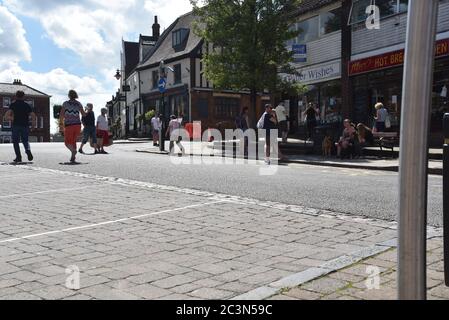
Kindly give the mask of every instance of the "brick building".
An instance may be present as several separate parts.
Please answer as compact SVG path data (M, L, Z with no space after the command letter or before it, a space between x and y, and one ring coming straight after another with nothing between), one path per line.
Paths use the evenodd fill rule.
M50 142L50 96L24 84L19 80L14 80L14 83L0 83L0 104L1 102L0 111L1 126L0 135L0 143L11 143L11 130L12 124L10 121L6 121L5 115L9 108L9 106L15 99L16 92L20 90L25 93L25 101L30 104L36 114L36 123L31 124L32 130L30 133L30 142Z
M206 79L204 65L202 61L203 54L212 47L206 46L203 40L194 33L193 24L196 18L193 13L188 13L179 17L160 35L157 20L153 26L153 34L152 38L141 36L138 44L140 48L139 60L134 69L128 67L134 63L137 49L132 51L129 43L123 47L122 56L122 69L125 75L121 80L121 88L127 88L128 92L119 92L109 104L109 108L114 109L114 102L122 97L126 100L126 107L119 114L114 110L114 117L121 117L124 125L127 119L131 134L145 134L145 128L136 118L152 109L159 113L164 111L166 120L172 114L184 116L186 122L201 121L203 130L209 127L218 129L233 128L236 116L242 108L251 106L249 91L216 90L212 83ZM257 98L257 110L251 110L251 118L256 120L263 112L263 105L272 101L269 94L259 94ZM163 60L167 69L167 84L165 93L161 94L158 89L159 73L159 65ZM152 39L147 48L142 48L145 43L142 39ZM165 108L161 108L163 100Z

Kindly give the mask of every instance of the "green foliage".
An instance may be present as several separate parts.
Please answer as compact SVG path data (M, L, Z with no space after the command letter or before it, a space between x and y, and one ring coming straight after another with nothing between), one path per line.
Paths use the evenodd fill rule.
M156 114L155 110L152 110L148 111L145 115L145 120L147 121L151 121L151 120L155 115Z
M216 88L241 90L249 89L253 92L261 92L267 89L273 92L278 88L279 81L278 70L291 70L290 63L292 61L292 53L286 46L286 42L298 35L298 31L292 31L289 27L296 22L296 18L292 13L297 8L301 1L297 0L244 0L238 1L216 0L205 0L202 7L198 7L198 1L191 0L195 14L199 17L195 27L195 32L204 39L206 44L214 44L208 54L203 51L206 77L210 79Z

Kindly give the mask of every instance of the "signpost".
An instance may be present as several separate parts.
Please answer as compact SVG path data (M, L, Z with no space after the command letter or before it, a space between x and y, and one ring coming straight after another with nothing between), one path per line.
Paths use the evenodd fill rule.
M427 213L428 169L428 143L433 75L433 67L435 56L435 46L438 0L410 0L409 5L405 59L403 93L403 110L401 129L399 208L398 284L398 298L402 300L426 300L426 235Z
M294 44L292 47L293 54L293 58L295 63L300 63L307 62L307 45L303 44Z

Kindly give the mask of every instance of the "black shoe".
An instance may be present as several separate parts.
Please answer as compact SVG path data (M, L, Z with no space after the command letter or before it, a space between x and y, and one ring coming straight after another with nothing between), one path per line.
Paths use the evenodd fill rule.
M22 159L21 158L17 158L12 161L15 163L21 163L22 161Z
M80 148L78 152L81 154L84 154L84 151L81 149Z
M34 158L31 152L32 151L26 151L27 157L28 157L28 161L33 161Z

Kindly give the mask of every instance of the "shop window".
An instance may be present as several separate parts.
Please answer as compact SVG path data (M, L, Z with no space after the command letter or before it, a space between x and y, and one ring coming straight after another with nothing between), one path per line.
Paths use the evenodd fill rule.
M324 13L320 14L320 35L325 35L333 32L338 31L341 29L341 8L340 8Z
M198 116L203 119L206 118L208 118L209 113L208 106L208 100L206 99L200 99L198 102Z
M187 103L185 95L176 95L178 96L174 96L170 97L170 111L172 115L181 116L186 116L188 113Z
M11 98L9 97L3 97L3 108L9 108L9 107L11 103Z
M297 29L300 33L297 39L297 43L305 43L316 40L318 38L319 34L319 16L316 16L301 22L297 24Z
M231 98L215 98L215 113L218 118L222 118L222 119L226 118L233 119L238 115L239 109L239 104L240 100L239 99Z
M181 64L176 64L178 65L174 65L174 84L178 84L181 83L182 79L181 68Z

